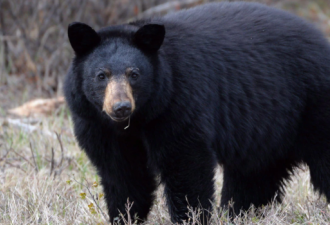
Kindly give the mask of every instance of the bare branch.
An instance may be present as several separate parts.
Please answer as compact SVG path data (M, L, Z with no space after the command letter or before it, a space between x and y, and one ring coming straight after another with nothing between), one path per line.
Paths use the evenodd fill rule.
M32 143L30 141L30 148L33 160L35 167L36 172L38 173L39 171L39 169L35 159L32 147Z
M61 137L57 132L55 132L57 139L60 145L61 153L61 158L58 166L61 167L61 166L63 162L64 154L64 150L62 142Z
M51 158L51 162L50 175L53 173L54 165L54 149L52 146L51 150L52 154Z
M22 155L17 152L13 149L12 150L13 152L20 157L26 161L30 166L34 168L34 165L26 158Z
M7 161L5 161L5 163L11 166L21 170L26 174L27 172L23 169L22 168Z

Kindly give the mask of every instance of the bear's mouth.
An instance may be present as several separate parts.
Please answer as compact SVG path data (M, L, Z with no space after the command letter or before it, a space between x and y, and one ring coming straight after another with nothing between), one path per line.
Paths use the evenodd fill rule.
M129 117L130 116L126 117L117 117L109 115L109 116L113 121L117 122L121 122L126 121Z

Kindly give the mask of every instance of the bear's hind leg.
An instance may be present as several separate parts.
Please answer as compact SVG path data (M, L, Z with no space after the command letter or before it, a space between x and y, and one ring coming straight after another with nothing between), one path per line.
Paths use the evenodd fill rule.
M300 154L304 162L306 162L310 169L311 181L315 190L321 194L325 195L329 203L330 201L330 121L329 117L330 113L330 98L330 94L324 93L316 100L314 99L308 106L303 117L303 124L297 140L297 153Z
M303 155L303 161L308 165L310 170L311 182L315 191L326 196L328 202L330 202L330 139L329 137L330 133L330 130L318 133L314 131L309 133L308 137L303 138L304 141L301 146L298 150L302 151ZM328 127L330 127L330 123Z
M248 210L252 203L255 207L259 207L268 203L274 200L281 202L281 198L283 194L283 181L289 178L290 174L294 165L292 162L282 162L277 164L278 165L271 168L260 170L255 173L245 174L242 171L224 167L224 181L221 196L221 206L225 210L229 209L230 216L239 215L240 210ZM230 202L233 202L233 206L228 208Z
M326 197L328 202L330 202L330 152L328 152L321 157L315 158L317 157L310 157L312 158L306 160L307 164L308 165L310 169L311 183L313 184L314 190L318 192L320 194L324 194Z

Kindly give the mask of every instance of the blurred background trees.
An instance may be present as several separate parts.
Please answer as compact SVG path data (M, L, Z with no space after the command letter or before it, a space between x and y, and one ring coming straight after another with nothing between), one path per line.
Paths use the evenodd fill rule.
M11 90L29 87L34 93L37 89L38 96L42 95L49 97L61 95L62 82L73 54L67 38L67 27L70 22L77 21L85 22L91 25L96 29L110 25L127 22L134 19L163 14L185 8L208 2L211 0L50 0L0 0L0 93L5 93ZM291 11L312 21L330 37L330 0L254 0Z

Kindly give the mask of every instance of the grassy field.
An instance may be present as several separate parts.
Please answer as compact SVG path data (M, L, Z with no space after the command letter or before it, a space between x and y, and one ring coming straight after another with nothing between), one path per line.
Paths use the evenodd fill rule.
M102 188L99 184L100 179L96 174L95 170L83 152L79 148L75 140L72 129L72 123L69 112L66 106L62 105L48 116L33 118L16 118L8 113L3 107L0 113L0 224L107 224L107 211L103 197ZM271 204L259 210L262 216L258 216L254 209L236 218L237 224L330 224L330 212L324 198L314 194L310 185L308 168L304 166L296 169L295 175L287 185L285 198L283 204ZM171 224L169 218L162 192L162 186L157 193L157 198L146 224ZM28 86L20 92L16 93L2 90L6 97L8 106L22 103L33 92ZM212 220L212 224L231 224L225 213L221 216L215 211ZM215 206L219 203L222 182L221 169L219 168L216 177L217 189ZM133 224L133 221L121 221L125 224ZM23 99L18 99L20 95Z
M95 169L75 141L69 112L66 106L62 105L47 116L28 117L22 118L14 116L8 113L8 109L18 106L34 98L43 96L41 91L29 82L28 86L26 79L18 74L10 74L6 71L17 71L9 68L2 70L5 60L0 32L0 224L108 224L107 211L103 197L102 188L99 184L100 180L96 173ZM287 183L285 199L282 204L270 204L259 210L252 209L234 219L235 224L330 224L330 210L323 196L318 196L311 187L308 167L302 166L296 169L291 181ZM292 0L287 4L278 6L294 11L299 15L315 21L326 34L330 35L330 9L328 0ZM145 224L171 224L162 193L162 186L157 192L157 198ZM217 211L213 212L212 223L217 225L232 224L228 219L225 212L220 215ZM215 178L217 187L215 206L219 205L222 182L221 168L219 167ZM134 224L134 221L120 221L124 224ZM191 220L196 224L200 224L193 215ZM8 35L8 44L12 40ZM16 44L13 40L10 46ZM58 91L55 95L62 93ZM194 211L194 215L199 213Z

